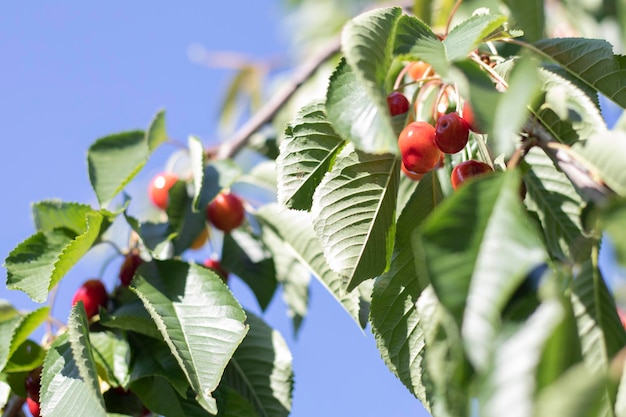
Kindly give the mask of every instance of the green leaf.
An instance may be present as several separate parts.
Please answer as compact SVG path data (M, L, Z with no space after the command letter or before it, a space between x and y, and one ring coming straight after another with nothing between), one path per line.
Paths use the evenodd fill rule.
M300 262L307 267L318 280L344 308L355 321L359 324L359 296L354 292L346 293L344 287L344 279L339 275L331 270L325 260L322 247L315 235L310 214L306 212L285 209L275 204L269 204L260 208L257 213L257 217L266 225L272 228L290 249Z
M87 227L87 214L95 212L89 205L71 202L66 202L59 200L46 200L32 204L32 211L33 220L38 231L50 231L60 228L65 228L70 230L77 234L81 234Z
M130 288L136 292L158 327L172 354L185 374L197 396L197 400L203 408L212 413L217 413L216 401L211 394L217 386L225 367L236 348L242 341L248 330L244 323L246 315L220 277L203 266L171 260L146 262L140 266Z
M455 26L449 33L443 42L446 52L447 59L452 62L464 59L481 44L486 37L491 34L503 25L507 20L505 16L488 14L475 15Z
M553 71L541 70L540 76L544 83L545 99L540 108L534 111L535 115L548 130L553 137L559 141L570 145L581 140L584 140L595 134L605 134L607 130L606 124L603 119L598 106L587 93L567 79Z
M3 370L4 373L9 373L28 372L33 370L42 365L46 355L46 350L32 340L28 339L19 345L10 358Z
M416 257L416 264L428 277L442 305L450 311L461 327L464 342L468 349L468 356L476 369L485 369L493 352L493 340L500 327L500 315L510 298L534 266L544 262L546 255L541 240L524 210L519 197L520 178L517 172L511 171L501 174L491 174L466 183L438 207L424 224L420 233L414 233L412 243L422 257Z
M44 302L49 292L89 250L111 223L108 215L98 211L86 211L84 207L72 204L55 206L59 209L58 216L53 215L50 204L36 205L34 211L37 224L43 229L17 246L9 255L5 261L7 269L7 288L25 291L35 302ZM79 222L78 218L80 213L84 213L84 220Z
M396 25L402 13L402 9L398 7L391 8L379 8L359 15L345 25L342 34L342 50L347 62L352 68L358 80L375 96L383 97L382 85L383 86L393 59L394 34Z
M49 307L43 307L25 314L19 313L0 321L0 370L3 370L12 356L23 343L27 341L28 337L45 321L49 313Z
M187 184L182 181L177 181L175 185L169 190L170 202L166 210L168 218L171 233L176 233L173 242L174 255L179 255L191 246L202 228L206 227L206 213L203 211L194 211L193 207L192 198L188 193Z
M428 401L427 405L431 408L433 415L450 416L458 417L469 416L470 393L469 389L474 373L467 361L458 327L454 319L439 302L432 286L428 286L421 293L416 303L417 313L420 319L419 326L423 332L424 346L422 350L423 365L426 371L422 376L425 394Z
M358 149L372 153L399 153L397 145L397 136L394 129L382 85L379 93L375 95L365 87L348 64L343 59L331 76L326 98L326 112L329 120L337 133L343 138L351 141Z
M172 355L169 347L162 338L156 339L148 338L144 336L133 334L129 334L129 341L133 354L133 358L129 383L132 390L137 384L141 384L151 377L161 377L167 380L167 384L176 391L179 396L186 398L190 387L185 374L179 365L176 358Z
M554 60L576 79L601 93L622 107L626 107L626 61L623 56L613 54L612 44L604 40L598 39L564 38L544 39L533 44L531 48L545 58Z
M544 11L544 1L542 0L519 1L513 0L505 0L504 2L511 12L515 29L522 29L524 33L524 38L530 42L534 42L544 37L545 18Z
M443 44L431 28L422 21L414 16L402 15L398 21L395 35L394 54L398 55L402 58L413 60L422 60L431 65L436 72L443 76L447 75L449 68L449 64Z
M88 151L89 176L92 187L96 193L99 202L102 207L106 207L112 200L132 179L145 165L151 152L144 131L132 131L103 137L92 144Z
M222 189L230 187L241 175L241 170L237 164L229 159L214 160L206 163L205 159L204 150L199 139L190 136L189 141L189 145L194 186L193 206L194 210L200 211L204 211L209 203L215 198Z
M140 223L137 219L129 215L125 211L124 216L128 224L139 237L146 248L150 253L152 257L159 259L163 259L171 257L173 250L172 240L176 237L176 233L172 232L169 222L158 223L148 222Z
M259 415L252 404L248 401L239 393L235 390L226 386L220 386L216 392L216 396L218 400L218 405L220 408L220 416L227 417L259 417Z
M286 343L280 334L276 330L272 329L259 318L248 313L247 323L250 327L248 334L236 351L224 374L223 382L238 392L252 404L260 416L264 417L277 416L288 416L290 412L293 386L292 357Z
M213 415L204 410L191 396L181 396L169 383L164 377L153 376L145 378L131 384L130 389L138 396L148 409L157 414L167 416L205 417L209 417Z
M601 230L605 232L610 238L615 251L616 258L622 265L626 265L626 237L623 232L626 228L626 201L622 199L615 199L611 201L604 207L600 209L600 220Z
M125 303L111 313L105 310L101 310L100 317L100 324L113 329L118 329L136 332L157 339L161 339L161 335L150 315L140 300Z
M126 386L129 380L130 374L130 367L131 349L126 339L110 331L90 332L90 340L92 345L95 360L100 376L112 386Z
M263 241L272 255L276 272L276 279L282 287L282 297L288 309L288 316L292 319L294 332L297 334L301 324L308 311L309 295L310 272L297 256L293 251L281 238L273 228L261 221L262 233Z
M224 236L221 259L220 263L226 270L232 272L243 280L250 288L253 292L262 310L266 309L272 299L277 287L276 273L273 260L270 253L265 246L262 240L243 230L234 230Z
M316 233L322 245L326 259L331 269L348 278L347 290L350 291L367 279L378 276L386 270L390 262L395 232L395 208L399 177L399 161L394 155L372 155L359 151L348 145L340 153L331 171L327 173L315 192L311 211Z
M106 416L103 399L100 393L93 360L90 351L89 339L87 333L87 322L81 302L72 308L68 324L69 332L58 337L49 348L44 364L41 380L41 414L49 417L86 416Z
M570 294L578 327L583 356L588 368L593 371L606 372L609 368L610 362L615 356L626 344L626 333L617 314L615 302L601 275L600 270L594 267L592 262L589 260L583 264L579 274L572 281Z
M617 131L599 132L583 141L576 143L571 147L574 153L592 173L595 177L600 179L620 196L626 196L626 173L623 167L623 162L626 155L626 133Z
M525 160L528 164L529 168L523 177L527 190L525 202L529 211L536 213L542 227L545 241L551 257L564 260L570 258L576 260L588 259L590 251L590 243L583 230L580 218L583 202L581 198L567 177L560 171L555 168L551 160L540 149L533 148L525 155Z
M564 313L563 308L557 300L550 300L541 304L537 309L521 327L504 340L500 340L492 358L492 365L479 396L480 404L479 416L488 417L494 416L528 417L532 416L535 393L537 388L536 375L541 363L541 358L546 342L559 324L563 319ZM515 407L510 406L515 403Z
M591 372L585 364L581 363L571 368L552 384L541 391L537 397L535 411L533 416L540 417L552 417L558 415L573 417L603 416L612 415L611 411L603 409L606 399L604 391L606 380L603 374Z
M160 145L168 140L165 122L165 111L161 110L155 116L150 125L146 134L147 138L148 145L151 152L155 150Z
M290 208L301 210L310 210L314 191L321 181L323 176L331 167L337 154L345 142L337 134L328 120L324 105L318 102L314 102L300 110L296 117L286 128L285 137L280 145L280 151L276 166L278 182L278 202Z
M424 318L419 316L415 305L423 289L417 277L410 240L411 234L443 199L440 186L435 175L428 173L421 180L403 210L397 224L398 230L390 269L375 281L370 310L369 319L381 356L389 368L422 403L425 407L430 408L428 390L428 384L424 361L425 338L420 323Z
M529 112L527 108L539 91L541 84L537 71L537 63L530 59L522 57L516 64L508 81L509 88L499 97L493 118L493 127L490 132L490 145L495 155L503 153L508 156L512 154L519 140L519 135L522 125L526 122Z

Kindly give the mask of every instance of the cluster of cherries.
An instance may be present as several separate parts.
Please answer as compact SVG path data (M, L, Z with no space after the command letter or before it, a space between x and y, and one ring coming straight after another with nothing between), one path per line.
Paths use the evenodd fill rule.
M242 225L245 219L245 208L241 198L230 192L220 192L206 208L206 219L213 227L227 234ZM82 301L87 316L90 320L99 313L100 308L106 308L111 298L101 279L93 278L84 282L75 293L72 300L72 306ZM174 173L161 173L154 177L150 183L148 193L151 202L159 209L166 210L169 204L169 191L179 179ZM144 261L137 248L131 248L126 254L118 274L121 287L128 287L138 268ZM29 409L34 417L39 417L39 398L41 367L29 374L26 380L27 402ZM221 265L218 259L210 258L203 262L204 266L214 271L227 283L229 274ZM204 226L190 247L197 250L208 241L208 228ZM149 415L147 409L144 415Z
M475 124L473 112L468 102L464 102L460 115L456 111L445 114L439 114L434 126L426 121L413 121L406 125L399 135L398 144L402 158L402 171L408 177L417 181L426 173L443 165L444 154L454 154L464 149L468 142L470 131L481 133ZM469 160L458 164L454 167L451 176L451 182L455 191L467 178L494 171L489 164L475 160ZM407 113L410 108L410 103L406 96L398 91L394 91L387 96L388 107L392 117ZM430 66L421 60L408 65L406 72L413 80L420 82L432 75Z
M206 208L206 220L217 229L225 233L228 233L242 225L245 218L245 209L241 198L230 192L220 192ZM164 172L155 176L150 183L148 193L151 202L157 207L163 210L167 209L169 202L169 191L179 179L176 174L169 172ZM228 272L223 269L219 261L213 257L203 261L203 265L219 274L226 283L228 276ZM198 249L204 245L208 238L208 230L205 226L200 232L191 245L191 249Z

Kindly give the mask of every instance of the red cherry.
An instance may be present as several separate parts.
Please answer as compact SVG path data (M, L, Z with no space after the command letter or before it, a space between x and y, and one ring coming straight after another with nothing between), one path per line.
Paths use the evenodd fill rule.
M417 121L407 125L400 134L398 142L402 157L402 161L406 169L419 174L423 174L434 168L440 159L441 153L435 143L435 128L431 125L422 121Z
M217 260L212 258L208 258L210 259L205 260L203 264L206 267L212 270L218 274L226 284L227 282L229 273L222 267L220 262Z
M221 192L207 207L207 211L206 212L208 221L215 227L220 230L227 233L238 227L243 223L245 215L245 211L242 200L234 194L226 192Z
M72 306L82 300L88 318L90 318L97 314L99 306L105 306L108 299L108 294L104 285L99 279L91 279L84 282L80 288L76 292L72 300Z
M454 168L451 175L451 181L452 185L455 190L464 182L469 178L484 174L486 173L493 172L493 169L486 163L475 160L469 160L456 165Z
M26 400L27 405L29 410L33 417L40 417L40 407L38 402L28 397Z
M413 172L409 170L405 167L403 163L401 163L401 169L404 174L409 178L414 181L418 181L425 175Z
M626 311L619 307L617 307L617 310L618 316L623 327L626 328Z
M437 120L435 142L438 148L443 152L449 154L457 153L465 147L468 141L469 135L469 126L465 120L459 116L455 111L442 116Z
M143 259L141 258L137 249L132 249L125 257L124 261L120 269L119 276L122 285L128 287L138 267L143 263Z
M429 76L431 73L431 66L423 61L417 61L409 64L407 71L409 77L416 81L419 81L424 78Z
M462 116L469 128L471 130L477 133L483 133L478 127L476 123L475 116L472 108L469 102L465 101L462 108Z
M25 380L25 386L27 394L27 397L32 399L38 403L40 394L41 382L41 377L42 367L38 367L30 372L27 376Z
M178 181L178 177L175 173L165 172L166 173L161 173L154 177L150 183L148 191L151 202L157 207L163 210L167 208L169 201L169 191L174 184Z
M387 97L387 101L389 108L391 116L394 116L406 113L409 110L410 104L407 98L402 93L398 92L391 92Z

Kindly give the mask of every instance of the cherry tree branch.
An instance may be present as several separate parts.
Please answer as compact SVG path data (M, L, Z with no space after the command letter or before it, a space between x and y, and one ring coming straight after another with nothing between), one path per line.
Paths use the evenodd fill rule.
M576 188L589 200L599 204L605 203L615 193L603 183L596 180L596 175L586 166L577 157L572 151L570 147L555 140L548 130L537 121L531 118L524 126L523 129L529 136L537 139L536 143L555 163L565 174Z
M14 394L9 400L3 412L2 417L24 417L24 414L22 410L22 406L24 405L25 399L20 397Z
M281 108L295 93L302 84L313 75L320 66L329 59L340 51L340 39L336 38L322 50L307 61L295 71L292 77L284 87L275 95L256 113L240 128L236 131L234 135L221 146L218 152L217 158L226 158L234 156L246 143L251 135L261 128L264 125L272 120Z
M338 35L332 41L295 71L292 77L284 87L275 95L226 141L221 145L217 151L216 157L219 159L224 158L229 158L235 156L248 141L253 134L266 124L272 121L278 112L296 92L302 84L312 76L322 64L331 58L341 50L341 39ZM395 5L410 13L413 1L403 1L401 2L394 2L390 5ZM385 5L380 4L375 7L382 7ZM209 152L213 153L214 149Z

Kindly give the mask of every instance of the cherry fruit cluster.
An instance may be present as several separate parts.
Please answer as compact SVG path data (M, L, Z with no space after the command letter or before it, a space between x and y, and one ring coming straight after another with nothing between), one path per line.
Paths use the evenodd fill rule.
M462 106L456 105L461 111L442 112L437 109L439 103L435 103L433 122L417 120L417 114L408 114L408 122L401 131L398 138L398 144L402 159L402 172L408 177L414 180L420 180L425 173L444 165L444 154L454 154L463 150L469 142L470 132L482 133L476 125L473 111L466 100ZM452 172L451 181L454 190L468 178L481 174L493 171L490 165L476 160L469 160L455 166ZM423 61L416 61L408 64L400 74L402 78L406 73L411 80L408 84L421 83L430 78L436 79L436 75L430 66ZM401 91L395 90L387 96L389 111L392 117L400 116L409 112L411 108L411 102ZM438 101L447 104L446 86L442 84Z

